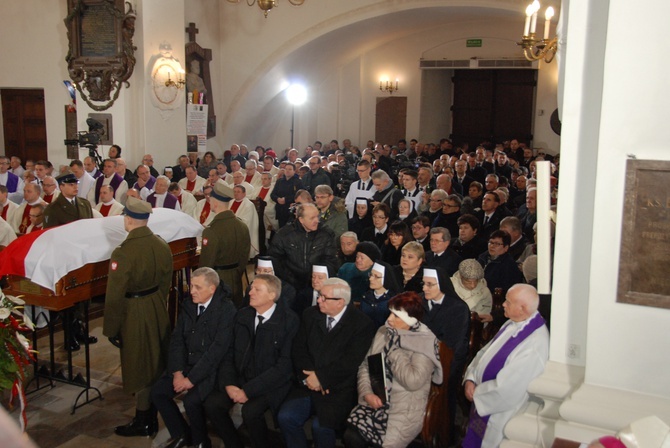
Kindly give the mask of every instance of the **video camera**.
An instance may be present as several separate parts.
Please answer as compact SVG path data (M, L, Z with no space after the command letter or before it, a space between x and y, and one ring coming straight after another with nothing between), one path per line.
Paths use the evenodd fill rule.
M98 168L101 169L102 167L103 160L97 150L98 145L105 132L104 125L98 121L92 118L88 118L86 122L89 128L88 132L84 131L78 132L76 139L64 139L64 145L77 145L81 147L85 147L89 149L89 157L92 157L95 161Z

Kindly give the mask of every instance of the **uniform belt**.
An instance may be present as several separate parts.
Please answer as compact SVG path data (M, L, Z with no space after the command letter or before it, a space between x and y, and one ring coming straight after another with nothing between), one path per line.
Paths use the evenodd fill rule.
M146 290L135 292L126 292L125 297L128 298L138 298L142 297L147 296L156 292L159 290L159 286L155 286Z
M234 264L221 265L213 266L213 269L216 270L228 270L237 268L239 264L237 263L232 263Z

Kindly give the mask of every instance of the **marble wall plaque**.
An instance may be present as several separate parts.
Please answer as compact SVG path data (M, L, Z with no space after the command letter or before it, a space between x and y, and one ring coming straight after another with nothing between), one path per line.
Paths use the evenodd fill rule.
M628 160L627 164L621 245L617 302L665 308L670 308L670 161Z

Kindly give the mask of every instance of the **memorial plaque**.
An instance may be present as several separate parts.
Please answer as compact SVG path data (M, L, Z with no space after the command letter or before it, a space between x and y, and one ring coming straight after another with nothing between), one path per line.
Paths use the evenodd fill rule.
M81 56L86 57L115 57L117 50L116 18L108 12L107 8L103 5L96 5L92 4L82 11L80 28L81 42Z
M670 161L627 160L626 178L617 302L628 303L665 308L670 308L670 277L667 272L670 265Z
M133 72L136 61L134 54L136 48L133 43L136 15L131 3L120 0L68 0L68 15L65 19L69 45L68 53L66 57L69 75L84 101L95 111L102 111L111 107L118 97L122 86L129 86L128 80Z

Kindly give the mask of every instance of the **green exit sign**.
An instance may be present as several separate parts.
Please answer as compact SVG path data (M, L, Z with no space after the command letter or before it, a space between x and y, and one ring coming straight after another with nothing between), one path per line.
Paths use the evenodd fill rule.
M482 39L469 39L467 40L466 41L466 47L482 47Z

